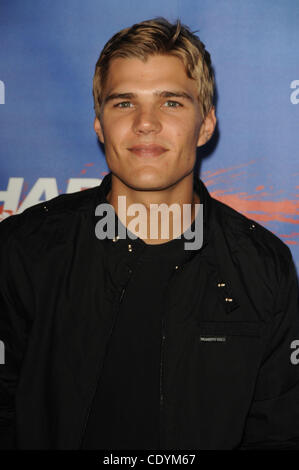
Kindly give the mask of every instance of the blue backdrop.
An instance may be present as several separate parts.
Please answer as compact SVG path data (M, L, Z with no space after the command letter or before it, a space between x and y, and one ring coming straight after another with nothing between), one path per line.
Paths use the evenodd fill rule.
M51 198L60 193L76 191L99 183L108 169L93 129L92 79L97 58L106 41L118 30L139 21L157 16L164 16L172 22L178 17L197 32L211 54L216 75L218 128L208 150L203 149L200 175L212 195L265 226L287 243L299 269L299 165L298 161L299 135L298 127L299 105L299 2L295 0L216 0L212 2L207 0L152 0L148 2L130 0L0 0L0 125L1 130L0 217L4 218L40 201Z

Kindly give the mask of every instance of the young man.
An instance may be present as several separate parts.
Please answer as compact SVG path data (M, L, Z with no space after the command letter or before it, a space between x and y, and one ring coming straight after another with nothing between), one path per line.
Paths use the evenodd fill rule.
M179 23L171 24L161 18L140 23L117 33L105 46L97 63L94 77L95 131L103 144L110 172L99 187L59 197L37 205L1 223L0 337L5 345L5 364L0 366L0 443L3 448L34 449L198 449L299 448L299 367L297 357L299 337L298 283L290 249L271 232L212 197L194 171L197 147L206 143L213 134L216 122L213 100L214 79L209 55L199 38ZM118 197L123 195L127 208L143 207L140 225L151 229L153 204L192 208L188 224L179 210L173 218L182 223L180 232L172 231L170 221L165 222L171 233L162 238L163 220L158 218L156 239L148 229L139 237L137 227L129 224L135 212L121 213ZM187 230L197 228L196 204L203 204L203 238L201 246L186 250ZM111 228L111 219L105 219L102 208L113 207L113 237L99 237L99 222Z

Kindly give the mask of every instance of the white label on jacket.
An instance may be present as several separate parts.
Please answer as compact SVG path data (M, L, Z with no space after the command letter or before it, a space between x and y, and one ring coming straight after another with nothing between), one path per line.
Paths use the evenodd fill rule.
M200 336L200 341L209 342L224 342L226 341L226 337L224 336Z

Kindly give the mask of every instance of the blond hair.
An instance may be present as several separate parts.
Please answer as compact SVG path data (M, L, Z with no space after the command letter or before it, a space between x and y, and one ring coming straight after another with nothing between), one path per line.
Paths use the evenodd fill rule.
M214 75L212 67L210 55L201 41L186 25L182 25L178 19L174 24L169 23L166 19L160 17L153 19L144 21L122 30L115 34L105 45L96 64L93 80L93 87L94 107L96 116L100 116L102 100L102 94L107 78L110 61L115 58L137 58L146 61L149 56L158 55L172 55L181 59L185 67L187 76L197 81L198 89L198 99L201 110L202 116L205 117L213 105L214 87Z

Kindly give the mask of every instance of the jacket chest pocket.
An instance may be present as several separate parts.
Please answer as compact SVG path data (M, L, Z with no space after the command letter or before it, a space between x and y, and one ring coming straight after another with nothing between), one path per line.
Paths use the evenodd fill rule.
M201 321L197 323L196 338L197 348L199 355L199 360L201 365L206 371L209 376L213 376L219 379L227 377L232 378L255 375L260 361L262 348L262 337L261 324L256 322L235 322Z

